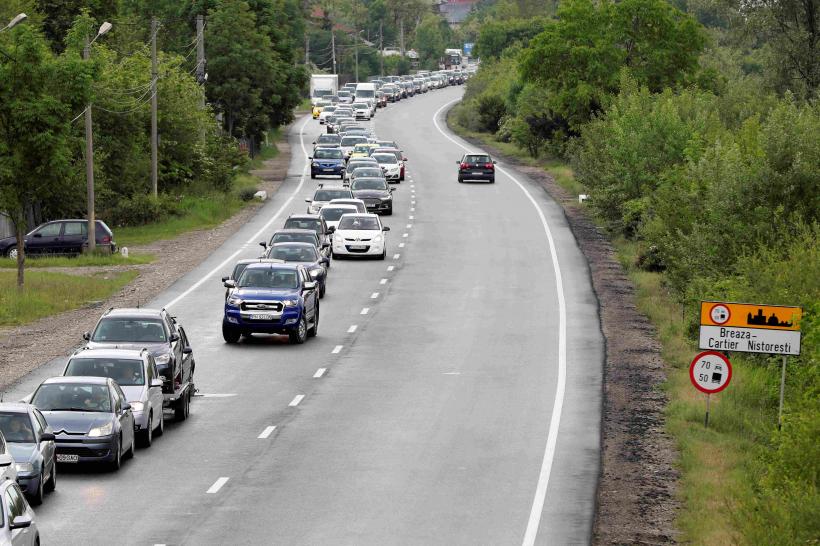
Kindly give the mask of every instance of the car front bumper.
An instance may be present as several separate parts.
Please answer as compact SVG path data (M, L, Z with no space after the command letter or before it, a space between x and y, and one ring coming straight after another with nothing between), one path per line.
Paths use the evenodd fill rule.
M381 256L385 251L385 244L383 241L378 243L367 242L359 244L348 242L338 244L334 242L333 247L333 251L335 255L356 256ZM357 246L364 247L362 248L354 248Z
M227 308L223 320L223 327L239 331L243 333L287 333L297 328L302 313L299 307L286 307L280 315L276 316L271 320L251 320L248 316L241 313L238 308Z
M80 441L73 440L70 442L64 442L59 439L55 442L56 451L55 460L57 455L78 455L78 463L95 462L112 462L115 458L115 449L116 443L114 435L109 437L93 438L85 438ZM63 464L73 464L71 463L60 463Z

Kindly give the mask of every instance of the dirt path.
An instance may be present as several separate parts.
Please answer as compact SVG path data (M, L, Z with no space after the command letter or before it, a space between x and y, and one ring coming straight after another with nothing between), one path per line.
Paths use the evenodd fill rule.
M606 359L604 371L604 413L602 423L602 465L597 498L597 508L593 545L659 545L677 542L674 521L679 506L675 496L678 474L674 467L678 457L672 438L666 434L664 411L667 401L662 385L666 378L654 327L635 305L635 290L606 235L595 226L586 210L543 169L527 165L505 156L485 143L471 139L466 139L492 153L542 185L555 201L561 204L574 235L590 266L594 289L598 298L603 331L606 342Z
M154 254L158 260L148 265L71 268L45 268L41 269L86 276L93 272L120 271L132 269L139 271L138 277L106 301L93 303L85 307L45 318L24 326L0 329L0 389L4 389L37 367L57 357L66 355L82 343L82 334L93 328L102 310L111 307L132 307L149 301L199 264L221 245L256 213L262 204L256 203L249 205L214 229L192 231L171 239L131 248L133 252ZM258 189L267 191L269 197L277 191L286 177L291 155L287 138L277 143L280 152L276 158L266 161L263 169L251 172L261 178ZM164 260L163 257L174 255L174 260ZM289 134L286 128L282 134Z

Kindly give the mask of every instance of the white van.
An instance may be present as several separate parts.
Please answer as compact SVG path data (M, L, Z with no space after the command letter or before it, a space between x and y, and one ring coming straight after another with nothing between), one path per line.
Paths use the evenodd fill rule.
M376 86L372 83L360 83L356 85L355 94L355 102L366 102L371 105L371 109L375 109L376 93Z

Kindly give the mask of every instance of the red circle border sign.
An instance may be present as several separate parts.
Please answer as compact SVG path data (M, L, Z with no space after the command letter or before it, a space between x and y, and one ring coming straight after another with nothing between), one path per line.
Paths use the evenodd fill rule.
M715 324L719 326L726 324L731 318L731 310L727 304L719 303L712 306L709 311L710 319ZM712 313L716 307L724 307L727 312L727 318L723 322L719 323L712 319Z
M707 351L697 354L690 364L689 373L692 384L700 391L707 394L714 394L720 392L726 388L731 381L732 375L732 368L730 362L726 356L719 352L715 351ZM704 388L695 380L694 373L694 369L696 364L699 360L707 355L710 356L716 356L726 364L728 371L728 376L726 382L718 388L713 390Z

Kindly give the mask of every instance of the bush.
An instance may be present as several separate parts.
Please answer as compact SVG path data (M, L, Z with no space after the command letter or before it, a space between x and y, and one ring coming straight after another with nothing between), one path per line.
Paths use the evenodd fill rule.
M253 200L256 192L259 191L254 187L250 188L244 188L240 190L239 194L239 198L243 201L247 202Z
M106 215L106 221L116 226L136 226L154 223L172 216L177 216L182 214L178 199L167 195L161 195L156 198L150 195L136 195L129 198L121 199Z

